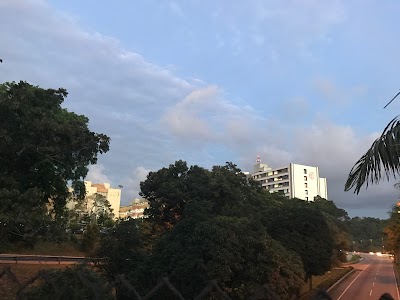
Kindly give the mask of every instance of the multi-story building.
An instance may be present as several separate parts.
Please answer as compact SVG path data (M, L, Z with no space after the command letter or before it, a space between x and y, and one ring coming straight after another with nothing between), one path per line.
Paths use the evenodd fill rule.
M309 201L313 201L315 196L319 196L328 200L327 186L327 182L326 178L321 178L319 172L319 168L317 167L303 165L291 163L287 166L279 168L271 168L266 164L262 164L260 159L258 158L254 168L253 172L250 176L255 180L260 181L263 187L272 193L279 192L290 198L297 198Z
M144 213L145 209L149 207L149 204L147 200L143 199L134 199L131 204L126 206L121 206L119 212L119 218L124 219L129 219L129 218L133 219L144 218Z
M96 194L102 195L107 199L111 206L113 214L115 219L118 219L120 207L121 193L121 188L111 188L109 183L95 184L90 181L84 181L86 192L86 197L90 197ZM76 204L73 200L67 203L67 208L74 209ZM89 212L92 208L89 200L86 208Z

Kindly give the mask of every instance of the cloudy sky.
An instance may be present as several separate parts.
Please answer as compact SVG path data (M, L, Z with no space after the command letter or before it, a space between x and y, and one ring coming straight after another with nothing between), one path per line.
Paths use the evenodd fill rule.
M111 136L111 151L99 158L99 164L91 168L89 178L94 181L109 182L113 185L123 185L123 204L138 196L140 182L150 170L157 170L179 159L208 168L232 161L245 171L251 170L257 156L272 167L281 167L291 162L319 166L321 175L328 178L329 197L353 216L372 216L384 218L399 196L390 182L362 190L358 196L343 190L346 178L352 166L367 149L389 121L400 111L400 101L396 101L386 109L382 108L399 89L400 62L399 58L400 30L397 19L400 12L400 2L396 0L379 1L369 0L277 0L217 1L197 0L177 1L150 0L124 1L0 0L0 58L4 59L0 67L0 82L25 80L45 88L65 87L70 93L64 105L70 110L89 117L91 129Z

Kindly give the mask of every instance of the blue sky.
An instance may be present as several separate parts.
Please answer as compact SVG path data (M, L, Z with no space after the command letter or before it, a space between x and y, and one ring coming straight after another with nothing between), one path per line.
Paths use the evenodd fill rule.
M68 109L89 116L92 129L111 136L111 151L99 158L99 164L91 168L89 179L123 185L123 204L137 196L140 181L144 179L149 170L157 170L179 159L206 167L232 161L244 170L251 170L257 156L274 168L293 162L319 166L321 175L328 178L329 197L352 215L384 217L398 197L390 182L361 191L359 196L343 192L344 181L352 166L400 109L400 101L396 101L386 110L381 109L399 89L398 81L400 69L398 57L400 27L396 22L400 9L399 1L321 1L317 0L267 1L160 1L114 1L2 0L0 4L0 55L4 61L0 70L0 81L23 80L45 87L64 87L70 92L65 104Z

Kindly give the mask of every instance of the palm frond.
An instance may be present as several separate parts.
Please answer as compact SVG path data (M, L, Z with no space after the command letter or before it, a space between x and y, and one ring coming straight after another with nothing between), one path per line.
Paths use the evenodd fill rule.
M394 101L400 94L400 92L399 92L388 102L390 103L387 103L384 107L384 109Z
M400 122L399 115L392 120L388 124L379 138L375 140L371 147L356 163L351 170L345 185L345 191L348 191L355 187L354 193L358 194L362 186L366 183L366 189L370 183L375 184L384 179L396 178L399 174L400 168Z
M398 190L400 190L400 182L399 182L395 184L394 183L394 188Z

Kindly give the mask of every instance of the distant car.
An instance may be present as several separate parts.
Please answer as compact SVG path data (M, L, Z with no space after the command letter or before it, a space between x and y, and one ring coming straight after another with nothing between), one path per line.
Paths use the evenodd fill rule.
M373 255L375 253L373 252L369 252L370 255Z
M381 252L377 252L376 255L378 256L382 256L382 253Z

